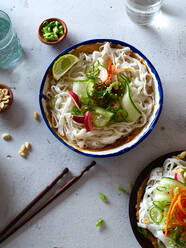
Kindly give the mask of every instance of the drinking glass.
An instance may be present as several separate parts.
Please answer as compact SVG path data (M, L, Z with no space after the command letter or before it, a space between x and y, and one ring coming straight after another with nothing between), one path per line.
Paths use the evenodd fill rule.
M22 50L19 39L17 35L12 26L12 25L11 21L9 17L5 12L0 10L0 68L7 69L17 64L17 63L20 59L22 55Z
M142 25L146 25L151 23L155 18L159 12L162 4L163 0L126 0L126 8L128 16L130 17L132 21L138 24Z

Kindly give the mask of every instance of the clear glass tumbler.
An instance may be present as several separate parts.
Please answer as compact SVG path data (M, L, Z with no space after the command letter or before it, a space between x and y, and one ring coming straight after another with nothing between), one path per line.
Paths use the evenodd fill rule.
M157 15L159 13L163 0L126 0L126 8L128 16L130 17L132 21L138 24L142 25L146 25L151 23Z
M19 39L17 36L16 32L13 30L11 21L9 17L5 12L0 10L0 68L7 69L17 64L17 63L20 59L22 55L22 50Z

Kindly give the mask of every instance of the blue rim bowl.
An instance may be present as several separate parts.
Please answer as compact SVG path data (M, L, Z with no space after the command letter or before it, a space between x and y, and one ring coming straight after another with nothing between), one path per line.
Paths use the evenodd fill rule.
M48 67L43 77L40 89L39 96L39 102L42 116L47 126L54 136L62 143L72 150L76 152L87 156L94 157L106 157L117 156L126 152L134 148L139 144L150 134L156 123L159 118L162 109L163 101L163 91L160 78L156 70L150 61L137 49L133 46L125 42L119 40L109 39L91 39L93 40L88 40L74 45L61 52L51 63ZM153 113L148 123L138 135L134 139L127 143L118 147L109 149L102 151L97 151L85 150L78 148L78 147L68 143L67 141L62 139L61 137L56 134L55 130L52 129L47 119L46 114L44 110L44 104L46 97L44 93L43 94L46 78L49 70L53 65L56 60L61 56L82 45L97 43L102 43L105 42L110 42L114 44L118 44L122 46L128 47L135 53L145 61L148 67L155 78L155 105Z

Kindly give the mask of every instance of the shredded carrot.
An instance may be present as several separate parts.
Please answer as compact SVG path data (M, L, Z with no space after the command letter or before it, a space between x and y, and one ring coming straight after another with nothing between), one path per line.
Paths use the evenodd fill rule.
M117 73L124 70L132 70L132 68L120 68L115 71Z
M180 194L177 201L178 202L178 206L183 214L186 215L186 209L185 211L182 205L182 198Z
M184 226L182 227L186 228L186 222L184 222L184 220L186 217L186 188L182 189L179 185L178 189L178 193L174 195L173 191L173 187L171 187L171 203L168 212L166 220L166 226L164 232L166 237L168 233L168 229L171 228L178 226Z
M112 67L112 61L109 57L109 62L107 68L107 74L108 72L107 78L105 82L106 86L109 86L113 75L115 71L115 63ZM106 65L108 64L106 63L105 63Z

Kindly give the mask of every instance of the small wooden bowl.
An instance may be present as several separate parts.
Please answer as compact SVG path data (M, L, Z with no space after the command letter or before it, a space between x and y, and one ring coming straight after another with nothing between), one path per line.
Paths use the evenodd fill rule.
M8 103L7 107L2 110L0 110L0 114L5 112L9 109L12 104L13 100L13 94L11 89L7 86L3 84L0 84L0 89L8 89L8 93L10 97L9 99L9 103Z
M41 42L42 42L48 45L54 45L59 43L66 37L67 33L67 27L65 23L65 22L58 18L47 18L49 19L45 19L40 25L38 31L38 36ZM43 37L42 29L44 22L47 22L45 21L49 22L53 21L57 21L63 26L63 30L64 32L62 36L60 36L58 40L54 41L50 41L50 42L45 40Z

